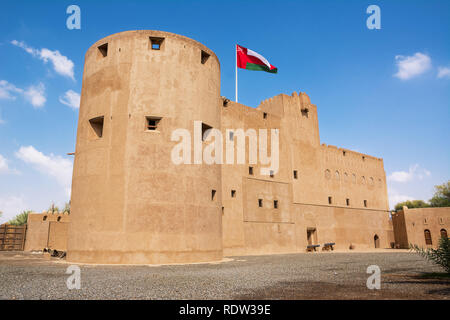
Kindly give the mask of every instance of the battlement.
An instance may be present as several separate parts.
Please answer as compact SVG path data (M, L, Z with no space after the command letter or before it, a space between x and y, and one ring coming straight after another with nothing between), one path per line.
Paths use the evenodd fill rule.
M357 158L361 159L361 161L371 160L380 161L382 162L383 160L384 159L365 154L355 151L343 148L340 148L336 146L332 145L328 145L322 142L321 147L328 151L333 152L337 154L339 153L343 156L348 156L354 159Z

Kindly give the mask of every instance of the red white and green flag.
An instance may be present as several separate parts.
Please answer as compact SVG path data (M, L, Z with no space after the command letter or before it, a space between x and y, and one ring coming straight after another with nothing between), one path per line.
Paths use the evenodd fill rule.
M254 51L247 48L241 47L243 46L236 45L237 54L236 59L237 57L237 67L243 69L259 71L265 71L271 73L277 73L277 68L270 64L268 60L261 55Z

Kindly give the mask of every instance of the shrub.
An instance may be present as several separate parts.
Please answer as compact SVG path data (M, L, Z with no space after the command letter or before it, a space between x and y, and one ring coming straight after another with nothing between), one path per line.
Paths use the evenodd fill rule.
M446 238L442 237L439 241L439 245L437 249L430 248L425 250L426 249L421 248L416 245L410 245L410 249L414 251L422 256L428 260L431 261L440 266L448 273L450 273L450 238L446 237Z

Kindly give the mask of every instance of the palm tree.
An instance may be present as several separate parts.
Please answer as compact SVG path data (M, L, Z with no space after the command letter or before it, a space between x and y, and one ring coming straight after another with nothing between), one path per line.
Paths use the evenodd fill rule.
M32 211L30 210L26 210L28 211L24 211L8 222L9 224L19 226L23 225L27 223L28 216Z

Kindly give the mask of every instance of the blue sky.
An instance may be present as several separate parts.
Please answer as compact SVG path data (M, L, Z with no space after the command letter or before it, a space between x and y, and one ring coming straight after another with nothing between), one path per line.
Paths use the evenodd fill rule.
M80 92L85 51L97 40L115 32L138 29L157 29L185 35L203 43L216 53L221 63L222 95L234 99L234 45L238 43L265 56L280 72L276 74L239 70L239 97L241 103L255 107L263 100L280 93L306 92L318 107L321 142L384 158L391 203L407 199L429 199L433 192L433 186L447 181L450 176L449 125L450 119L450 1L170 1L1 1L0 8L0 155L0 210L4 212L3 222L26 208L40 211L49 207L52 201L61 206L69 199L72 158L66 154L74 151L78 116L77 96ZM66 26L66 8L73 3L81 8L81 30L69 30ZM381 8L381 30L368 30L366 8L373 3Z

